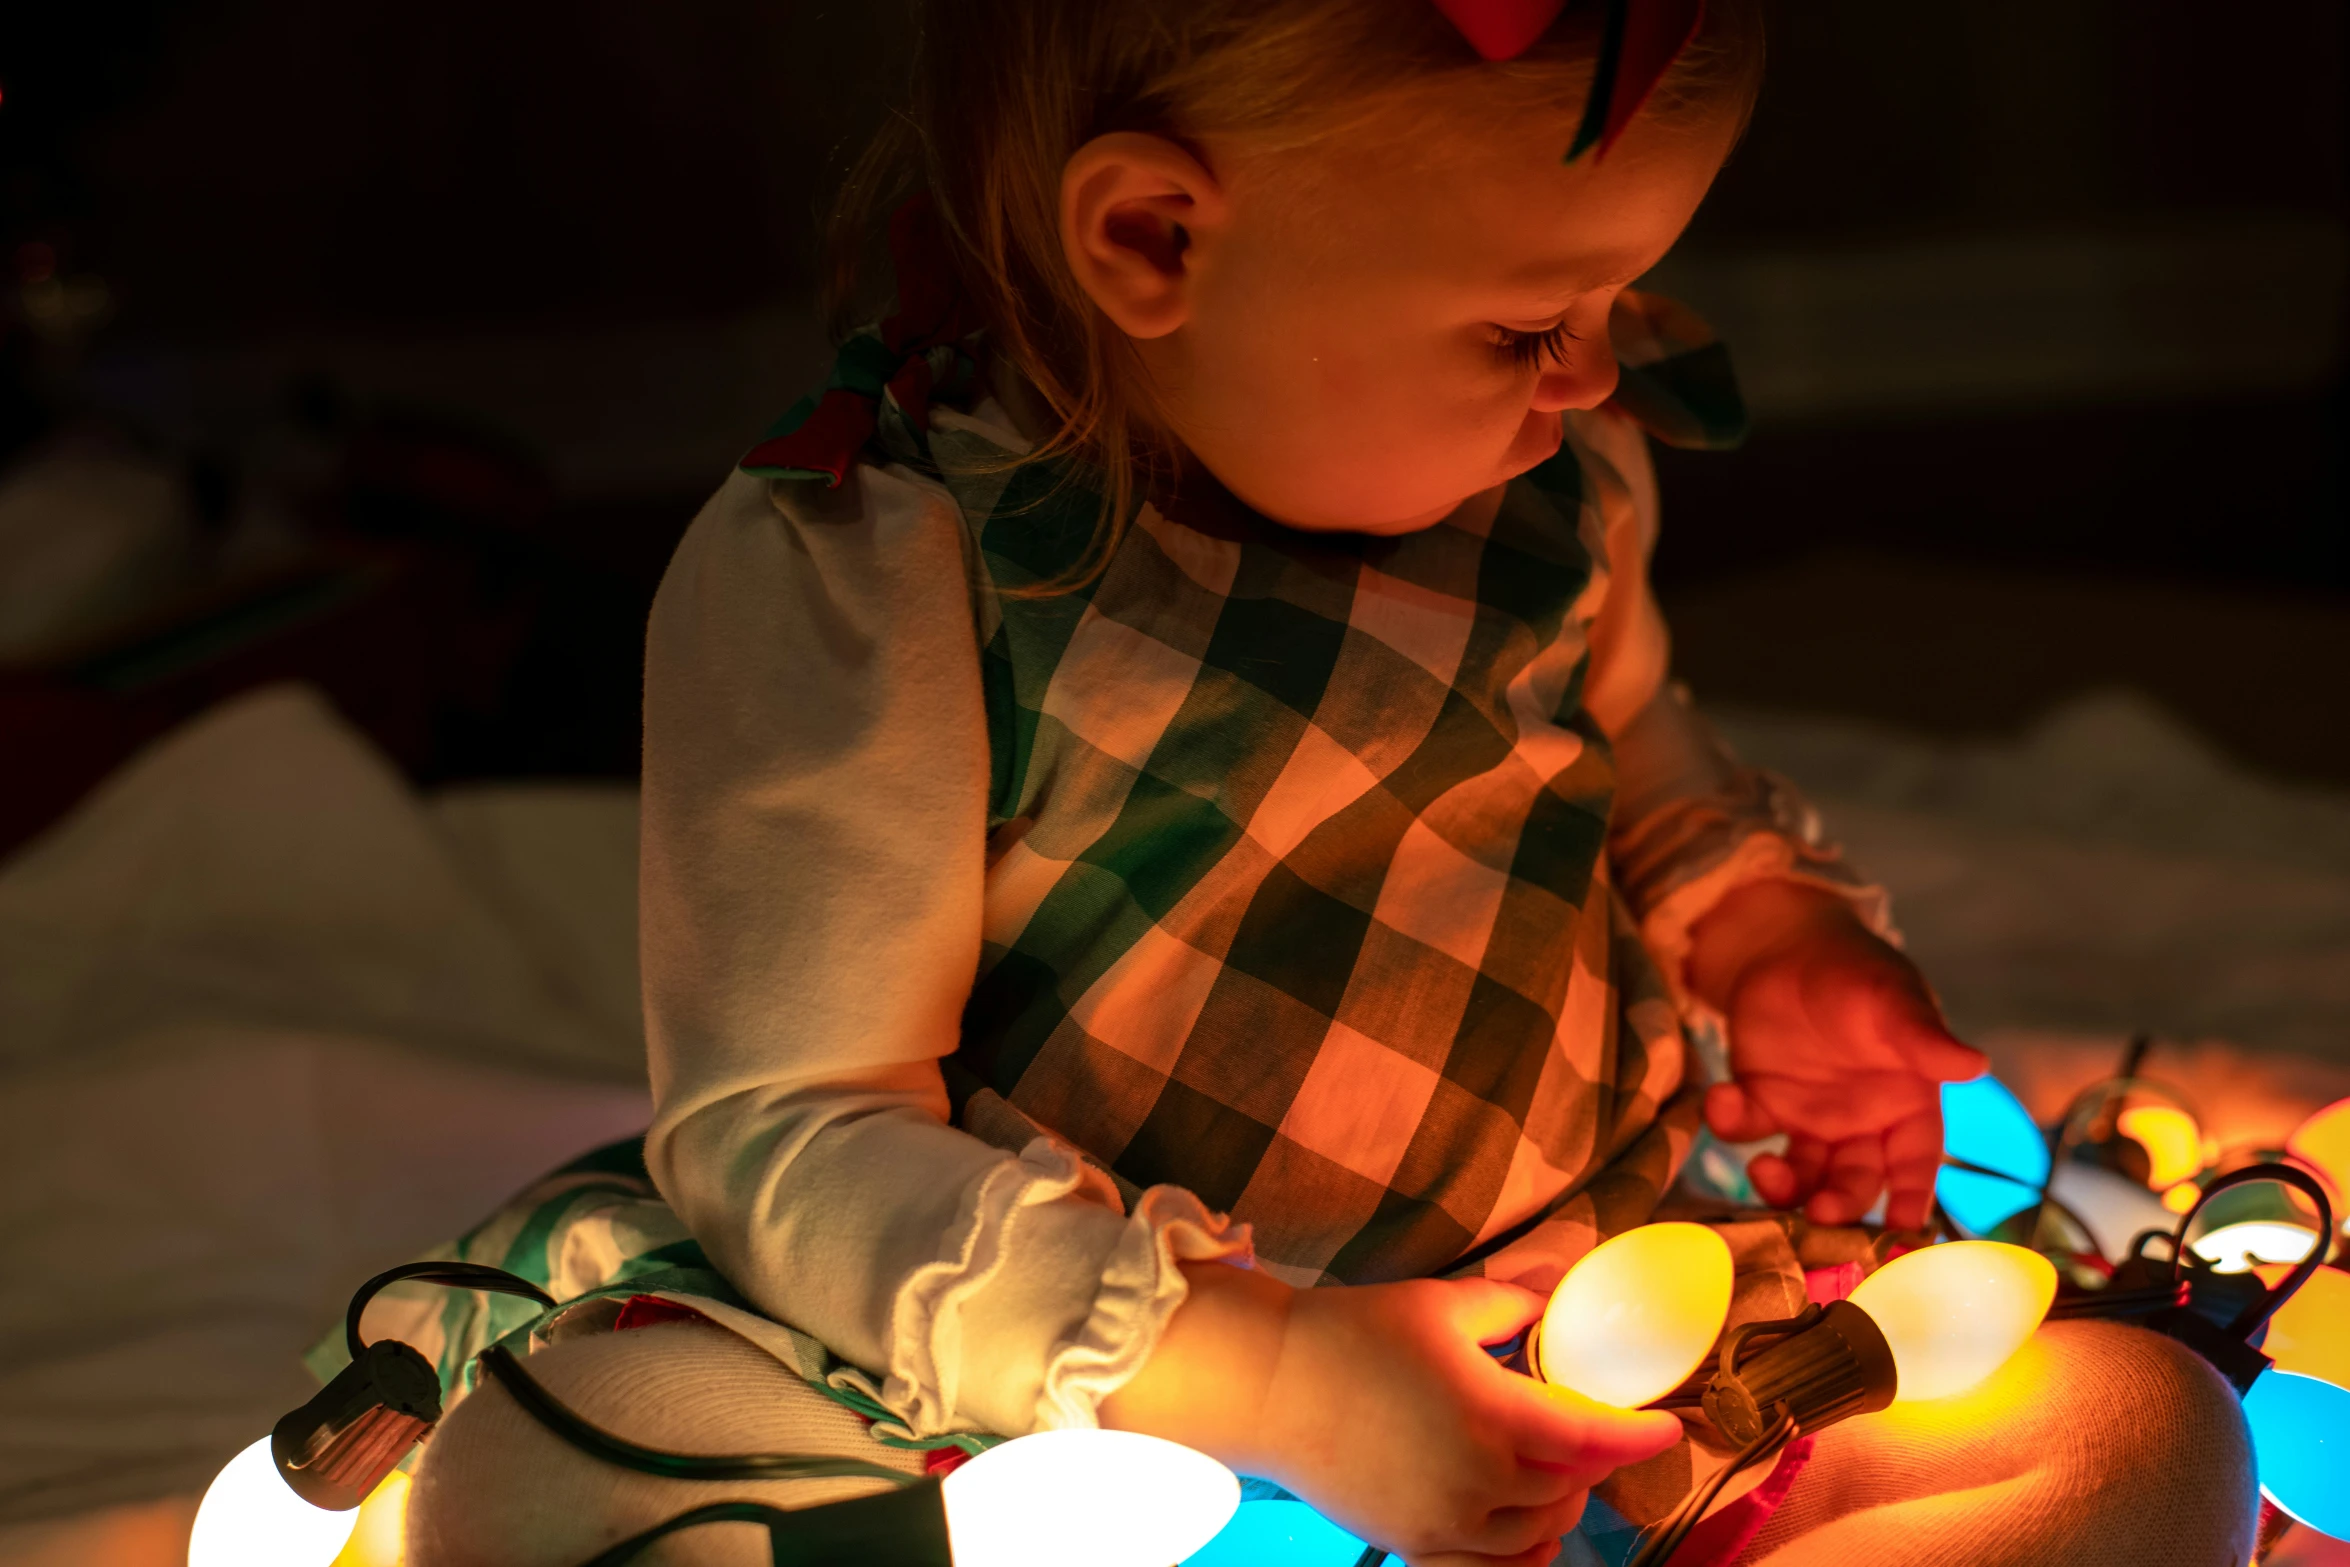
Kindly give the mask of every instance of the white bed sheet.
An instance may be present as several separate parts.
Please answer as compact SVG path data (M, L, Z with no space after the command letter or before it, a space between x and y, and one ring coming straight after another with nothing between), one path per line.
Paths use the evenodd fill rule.
M9 1265L0 1281L0 1525L198 1489L221 1462L307 1394L297 1356L334 1319L357 1280L458 1231L527 1179L591 1146L641 1130L648 1115L635 996L633 790L571 787L463 791L425 802L314 694L293 687L254 694L203 717L129 764L61 825L0 868L0 1224Z

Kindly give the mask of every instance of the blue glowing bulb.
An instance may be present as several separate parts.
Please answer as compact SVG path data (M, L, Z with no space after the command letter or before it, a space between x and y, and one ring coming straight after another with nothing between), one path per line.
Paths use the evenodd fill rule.
M1285 1498L1245 1500L1221 1532L1183 1563L1182 1567L1337 1567L1353 1567L1365 1552L1365 1543L1340 1528L1303 1501Z
M1970 1081L1942 1084L1941 1093L1945 1154L1997 1175L1952 1168L1942 1170L1935 1185L1938 1199L1954 1221L1969 1234L1982 1235L2034 1203L2051 1167L2044 1136L2016 1096L1995 1078L1987 1075Z
M2262 1373L2242 1402L2251 1431L2261 1489L2272 1502L2299 1522L2338 1539L2350 1539L2350 1391L2310 1376L2272 1369Z

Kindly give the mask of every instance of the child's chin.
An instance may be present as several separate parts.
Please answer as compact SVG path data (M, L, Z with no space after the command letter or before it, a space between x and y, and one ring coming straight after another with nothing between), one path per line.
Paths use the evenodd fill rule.
M1520 476L1547 461L1557 453L1564 441L1564 417L1556 412L1529 412L1503 461L1503 470L1495 482L1505 482Z

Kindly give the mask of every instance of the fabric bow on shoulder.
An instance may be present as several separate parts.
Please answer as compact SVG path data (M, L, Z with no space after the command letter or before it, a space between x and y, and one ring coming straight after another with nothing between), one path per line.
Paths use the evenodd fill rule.
M841 483L887 415L918 431L927 431L932 397L961 393L977 372L966 342L977 327L942 250L937 209L927 195L918 195L897 208L890 221L890 245L899 298L897 310L877 325L855 332L842 344L825 386L786 411L739 462L741 470L761 477Z

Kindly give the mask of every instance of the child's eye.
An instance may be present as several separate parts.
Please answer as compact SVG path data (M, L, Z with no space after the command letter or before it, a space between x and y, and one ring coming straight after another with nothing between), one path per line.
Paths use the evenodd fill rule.
M1493 344L1497 352L1519 369L1533 368L1548 363L1564 366L1571 352L1569 344L1583 342L1581 334L1573 332L1564 320L1553 326L1539 331L1528 332L1497 326L1493 328Z

